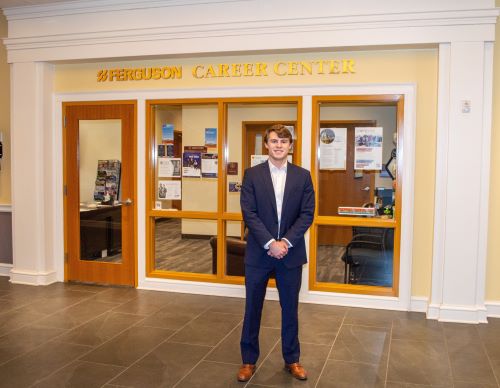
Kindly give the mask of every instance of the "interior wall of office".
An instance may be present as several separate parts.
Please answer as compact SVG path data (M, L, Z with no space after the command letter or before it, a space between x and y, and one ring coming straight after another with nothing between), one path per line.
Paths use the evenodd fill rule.
M120 62L65 64L57 65L55 73L55 93L129 90L193 88L263 87L293 85L348 85L414 83L417 87L415 184L414 201L414 227L412 285L412 296L428 297L430 293L431 280L433 236L437 103L438 49L400 50L370 50L362 51L277 54L219 57L207 57L191 59L149 60ZM316 74L299 77L275 75L271 70L267 77L244 77L197 79L191 77L190 69L197 64L240 63L253 63L257 62L274 63L281 61L307 61L352 58L356 64L356 74L326 75ZM96 71L102 69L164 66L182 65L185 72L182 79L126 82L96 82Z
M491 163L489 213L488 252L486 279L486 290L485 299L492 301L500 301L500 283L497 278L500 273L500 240L498 236L500 233L500 201L497 200L500 198L500 151L500 111L500 21L497 19L495 41L493 73L494 80L493 91L493 115L491 145ZM500 7L500 0L496 0L496 7Z
M80 202L93 202L98 162L100 160L116 159L121 161L121 121L112 119L110 120L85 120L79 124L79 165L80 187Z

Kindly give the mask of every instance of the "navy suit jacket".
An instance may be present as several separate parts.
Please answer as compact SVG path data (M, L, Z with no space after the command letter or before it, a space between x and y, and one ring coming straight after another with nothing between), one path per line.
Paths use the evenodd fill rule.
M309 171L288 162L281 217L280 229L278 232L278 220L275 195L268 161L246 170L244 175L241 192L240 202L244 220L249 231L245 256L245 264L265 268L272 268L276 259L268 255L264 246L269 240L286 238L292 245L282 260L286 267L291 268L303 265L307 262L304 234L310 226L313 220L315 207L315 199L312 181Z

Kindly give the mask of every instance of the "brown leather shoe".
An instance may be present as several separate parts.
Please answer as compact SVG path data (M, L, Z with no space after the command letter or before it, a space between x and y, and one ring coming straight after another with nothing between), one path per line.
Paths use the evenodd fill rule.
M256 368L255 364L242 364L239 369L239 371L237 375L237 380L241 382L245 382L249 380L251 380L250 379L254 373Z
M307 380L307 373L305 369L297 362L298 363L286 364L285 365L285 369L295 378L301 380Z

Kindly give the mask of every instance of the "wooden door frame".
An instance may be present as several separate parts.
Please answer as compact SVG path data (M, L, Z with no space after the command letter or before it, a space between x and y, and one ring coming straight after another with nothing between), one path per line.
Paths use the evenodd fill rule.
M62 154L63 158L63 190L64 250L64 280L66 283L69 279L69 260L68 255L69 235L69 231L67 226L75 209L69 209L67 197L67 191L69 176L67 165L68 151L68 137L66 129L66 112L68 107L77 106L101 106L124 105L133 107L133 116L131 120L132 130L132 136L130 140L133 151L131 156L132 172L131 183L133 186L132 190L134 202L131 225L133 236L130 249L132 256L131 270L133 270L131 286L137 287L138 283L138 246L137 223L138 217L137 194L137 100L112 100L100 101L96 101L78 101L62 102L62 146L63 150Z
M384 219L331 216L318 216L318 206L315 210L314 220L310 230L310 242L309 289L313 291L319 291L399 297L400 248L401 230L402 182L402 175L403 167L401 161L397 164L395 196L395 219ZM318 226L341 225L394 228L393 279L392 287L388 287L334 283L318 282L316 278L317 270L317 246ZM396 114L397 148L399 154L403 154L404 126L404 94L389 94L385 95L312 96L311 161L311 173L315 190L316 204L319 199L318 188L318 174L319 164L317 156L317 150L319 146L320 108L321 103L334 103L340 106L396 106Z

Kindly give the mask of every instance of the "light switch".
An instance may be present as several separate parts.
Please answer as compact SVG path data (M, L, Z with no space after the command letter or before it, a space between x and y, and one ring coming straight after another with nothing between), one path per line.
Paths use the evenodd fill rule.
M462 100L461 103L461 112L465 114L470 113L471 111L471 101L469 100Z

